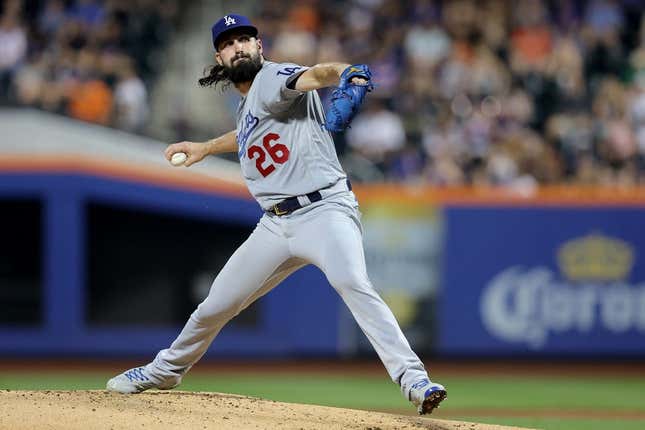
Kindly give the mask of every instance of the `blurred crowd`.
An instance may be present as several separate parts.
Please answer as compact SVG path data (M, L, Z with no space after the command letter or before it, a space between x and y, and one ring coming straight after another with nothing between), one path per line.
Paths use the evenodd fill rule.
M645 23L642 0L626 1L525 0L471 1L396 0L306 1L288 9L278 0L264 2L258 12L261 35L270 58L308 64L339 60L369 64L374 72L377 89L367 97L367 104L338 144L346 168L359 180L411 181L444 185L505 185L529 190L537 184L557 183L630 185L645 182Z
M179 0L4 0L0 16L0 103L31 106L66 115L81 120L116 127L133 132L143 132L149 113L149 91L161 66L161 53L173 30Z
M603 184L625 186L645 183L645 22L643 0L443 0L305 0L291 3L281 0L253 2L252 18L259 29L268 59L309 65L331 61L370 64L377 87L347 132L335 138L343 165L357 181L399 181L445 185L503 185L529 191L539 184ZM149 109L148 93L160 68L160 58L177 16L178 0L4 0L0 24L0 100L32 106L136 132L144 132Z

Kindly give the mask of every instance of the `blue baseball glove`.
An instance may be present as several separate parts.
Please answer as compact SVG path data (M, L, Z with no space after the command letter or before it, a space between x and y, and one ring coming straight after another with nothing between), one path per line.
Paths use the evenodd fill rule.
M360 64L358 65L353 65L345 69L341 75L339 85L332 93L331 100L325 114L326 119L325 124L326 129L333 132L339 132L345 130L349 125L351 121L358 111L367 92L373 90L374 86L371 81L372 75L367 65ZM352 79L356 77L365 79L368 83L362 84L353 83Z

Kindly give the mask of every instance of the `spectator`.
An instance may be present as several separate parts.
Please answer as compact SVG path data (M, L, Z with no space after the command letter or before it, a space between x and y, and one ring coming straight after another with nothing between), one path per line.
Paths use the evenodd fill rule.
M591 31L591 33L599 38L603 38L610 33L614 33L624 24L624 19L618 2L611 0L590 0L587 4L584 21Z
M10 98L8 93L14 76L24 60L27 52L27 36L25 28L20 24L19 17L20 9L21 5L19 1L13 0L6 3L4 14L0 18L0 99L6 101Z
M46 38L56 34L63 24L66 18L64 0L47 0L44 10L40 14L38 20L38 29Z
M287 21L283 25L280 31L277 35L274 41L273 54L275 61L287 61L299 64L313 64L317 50L317 41L313 34L301 28L294 23Z
M517 5L515 10L516 14L515 18L516 26L511 35L511 66L516 73L523 74L533 71L541 72L544 68L549 55L552 49L552 38L551 29L546 20L546 11L542 2L533 0L520 0Z
M422 153L418 147L411 143L407 143L401 151L394 153L387 167L387 177L392 180L398 182L404 181L409 182L416 182L420 179L420 175L424 167L424 158Z
M80 82L70 94L68 113L71 117L85 121L105 125L109 123L112 104L112 94L108 86L101 80L95 78L91 78L86 81Z
M81 120L105 125L109 124L111 118L113 98L112 90L100 77L98 72L99 60L97 52L89 49L84 49L77 54L76 73L77 77L68 94L69 102L67 110L68 114L72 117Z
M418 73L431 73L434 68L444 59L449 55L451 47L451 41L446 33L434 20L433 16L428 16L423 20L415 24L407 33L405 37L405 51L413 72Z
M44 56L38 61L34 61L21 68L20 74L14 80L13 85L16 96L16 102L22 105L38 106L42 107L42 95L46 90L46 72L47 68Z
M71 6L67 14L68 18L78 22L87 28L95 28L101 25L105 18L105 10L100 1L98 0L78 0L75 4Z
M385 170L385 162L388 155L403 148L405 144L406 138L401 118L397 114L386 108L383 100L373 97L367 101L365 109L354 118L352 126L347 132L347 139L348 145L378 166Z
M147 94L145 86L143 82L136 73L131 61L125 57L119 69L119 79L114 93L115 118L114 122L116 126L124 130L132 132L141 132L145 125L149 110L147 100Z

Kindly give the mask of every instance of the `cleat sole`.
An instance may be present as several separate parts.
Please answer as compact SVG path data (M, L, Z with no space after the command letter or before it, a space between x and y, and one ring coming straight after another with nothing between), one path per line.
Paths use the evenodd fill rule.
M431 414L434 409L438 408L440 404L447 396L447 390L439 390L433 392L427 397L419 408L419 414L422 415L427 414Z

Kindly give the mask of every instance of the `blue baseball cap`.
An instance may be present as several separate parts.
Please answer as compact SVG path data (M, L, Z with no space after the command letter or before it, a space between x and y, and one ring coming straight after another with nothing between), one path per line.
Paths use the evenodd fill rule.
M216 22L212 27L212 38L214 47L217 52L218 48L218 43L220 38L229 31L236 29L242 29L247 30L250 36L256 37L258 33L257 29L246 16L234 14L228 14Z

